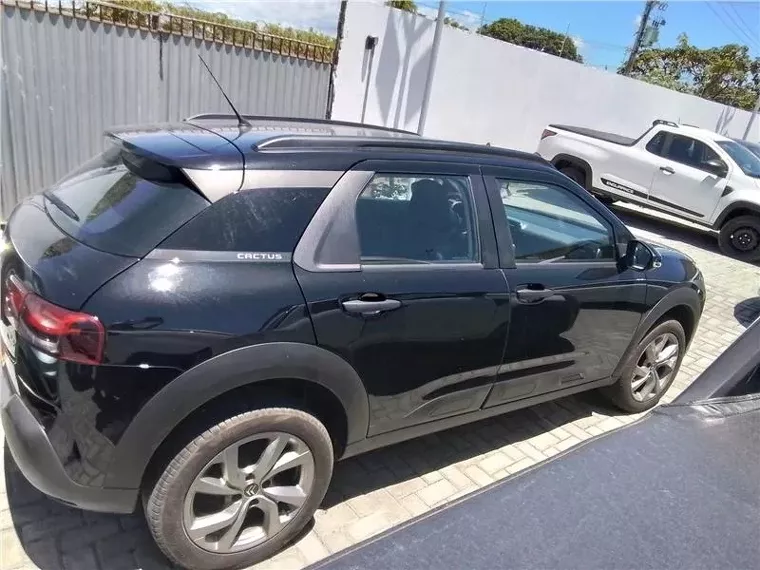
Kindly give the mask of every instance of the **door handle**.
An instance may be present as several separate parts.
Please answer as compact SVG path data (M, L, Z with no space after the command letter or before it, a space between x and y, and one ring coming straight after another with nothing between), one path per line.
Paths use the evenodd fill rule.
M395 299L373 300L351 300L342 302L342 306L344 310L350 313L365 314L371 315L394 310L401 307L401 302Z
M662 166L658 168L666 175L671 175L675 173L674 169L668 166Z
M548 298L555 294L553 290L544 288L522 288L515 291L518 301L525 303L536 303Z

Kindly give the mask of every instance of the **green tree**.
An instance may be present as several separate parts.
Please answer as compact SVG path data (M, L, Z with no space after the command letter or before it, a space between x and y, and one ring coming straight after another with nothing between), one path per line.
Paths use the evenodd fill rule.
M480 28L479 33L503 41L559 56L563 58L578 62L583 61L572 39L563 34L545 28L522 24L518 20L510 18L502 18Z
M469 31L469 28L468 28L456 20L450 17L446 16L444 19L444 24L448 25L454 28L460 29L465 31Z
M641 52L634 61L631 76L647 82L686 93L693 94L712 101L744 109L751 110L760 93L760 57L751 58L747 45L729 44L719 47L700 49L690 44L686 34L680 34L676 47L647 49Z
M410 0L390 0L386 2L387 6L398 9L406 11L413 13L417 13L418 9L417 5L414 1Z

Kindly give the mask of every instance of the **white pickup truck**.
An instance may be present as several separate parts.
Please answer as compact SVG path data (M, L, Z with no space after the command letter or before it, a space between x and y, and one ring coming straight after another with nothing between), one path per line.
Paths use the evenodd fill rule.
M538 153L569 177L604 201L627 201L683 218L719 232L720 249L726 254L745 261L760 261L760 158L736 141L704 129L657 120L650 129L636 140L614 134L565 125L550 125L542 132Z

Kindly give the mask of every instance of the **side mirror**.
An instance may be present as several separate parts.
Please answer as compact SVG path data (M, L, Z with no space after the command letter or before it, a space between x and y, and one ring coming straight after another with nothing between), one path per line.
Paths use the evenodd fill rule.
M627 267L639 271L644 271L659 266L661 259L659 255L655 250L645 243L635 239L628 242L626 250L625 259Z
M724 161L716 158L705 162L703 164L706 170L710 171L712 173L721 178L725 178L728 173L728 167Z

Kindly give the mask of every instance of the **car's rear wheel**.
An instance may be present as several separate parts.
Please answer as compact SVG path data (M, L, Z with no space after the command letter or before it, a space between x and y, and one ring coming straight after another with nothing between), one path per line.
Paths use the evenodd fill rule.
M729 220L722 226L719 236L719 245L722 252L726 255L742 261L751 262L760 260L760 217L750 215L746 216L740 216Z
M666 392L676 377L686 348L686 337L682 326L678 321L670 320L658 325L641 340L624 365L619 381L604 391L614 404L625 411L635 413L645 411L655 406Z
M588 190L586 183L586 173L579 168L572 166L566 166L559 169L558 171ZM615 201L607 195L595 194L593 195L602 202L608 205Z
M566 166L559 169L559 172L563 174L569 178L585 188L586 186L586 177L584 172L578 168L571 166Z
M181 566L201 570L216 570L248 566L276 554L303 529L321 502L331 479L333 464L332 444L326 428L314 417L299 410L287 408L272 408L247 412L223 421L200 434L177 454L165 469L146 500L146 515L149 527L158 545L169 559Z

